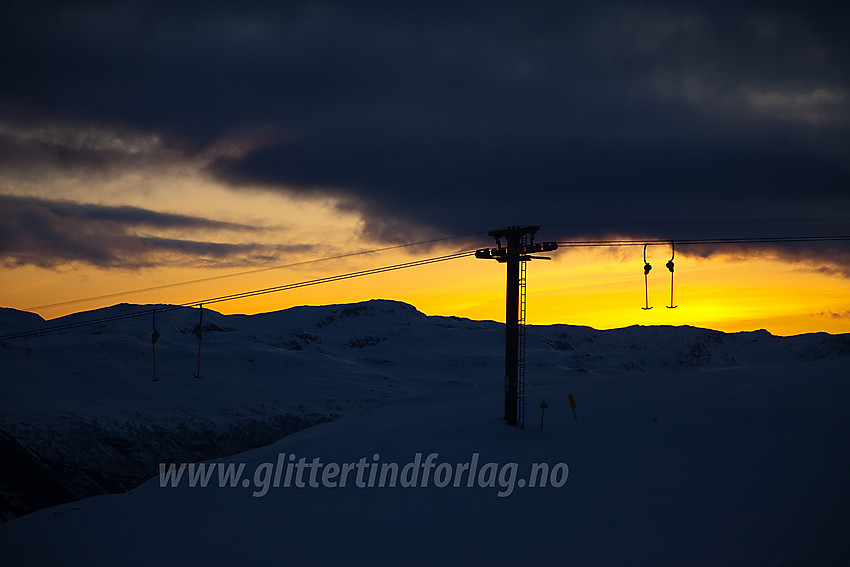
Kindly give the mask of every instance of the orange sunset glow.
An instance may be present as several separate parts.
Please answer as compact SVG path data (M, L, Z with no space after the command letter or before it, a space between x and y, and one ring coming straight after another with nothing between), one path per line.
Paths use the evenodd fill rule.
M296 242L294 250L234 265L214 258L154 256L138 267L98 266L73 261L47 266L6 264L0 302L4 306L33 311L48 319L123 302L179 304L390 265L493 245L486 232L460 239L314 262L310 261L395 246L365 234L366 219L355 210L345 210L334 197L310 198L271 193L257 186L236 192L203 174L196 165L184 165L178 168L138 175L122 174L92 184L76 178L50 177L43 185L16 178L11 194L23 198L48 199L59 189L65 199L85 203L96 195L100 206L155 208L165 214L187 212L220 223L221 228L175 228L137 227L130 236L261 245L271 250L285 242ZM690 325L726 331L765 329L780 336L815 332L850 333L850 281L824 259L787 261L757 247L749 257L725 254L722 245L708 258L690 254L688 245L677 247L674 292L675 309L669 309L670 277L664 266L671 253L666 243L649 246L648 259L654 267L648 280L651 310L644 310L642 246L561 248L550 254L551 261L532 261L529 267L529 323L584 325L602 329L639 325ZM307 304L345 303L381 298L409 302L426 314L504 321L505 266L492 261L478 260L471 256L456 260L209 305L222 313L258 313ZM538 237L547 240L556 234L544 225Z
M804 25L785 43L781 27L763 12L728 19L695 9L571 13L568 7L531 10L524 17L499 13L483 24L477 12L436 10L433 19L398 13L383 19L351 7L308 8L262 8L216 26L196 25L188 13L160 27L158 14L150 13L133 41L117 41L129 21L122 9L79 11L73 7L48 20L20 8L21 24L7 28L4 39L14 56L0 88L0 305L52 318L122 302L179 304L492 246L488 231L514 225L541 225L540 240L591 242L617 237L635 246L562 248L529 266L529 322L613 328L634 325L691 325L727 331L766 329L773 333L850 332L850 169L847 162L850 89L833 71L842 67L832 38ZM225 313L256 313L305 304L341 303L383 298L409 302L424 313L503 321L505 266L471 257L208 306ZM669 309L668 245L650 246L649 310L641 310L645 300L641 242L678 241L673 309ZM843 239L759 243L759 239L842 237ZM571 27L586 18L595 22L586 36ZM743 239L735 247L711 241Z
M669 255L668 247L659 245L649 248L649 260L654 266L649 278L649 301L653 309L645 311L641 246L585 248L562 247L549 255L552 261L532 261L528 269L528 323L542 325L563 323L605 329L637 325L688 325L727 331L744 331L764 328L779 336L815 332L850 333L850 285L846 280L808 266L757 256L746 261L720 255L706 259L687 256L687 246L677 250L674 289L675 309L670 309L670 273L663 267ZM108 270L77 265L51 270L29 267L7 270L0 300L6 306L35 311L47 319L122 302L182 304L219 296L299 282L456 252L458 248L445 244L435 248L381 251L334 260L242 273L232 269L163 267L132 270ZM354 302L377 298L393 299L410 303L426 314L504 321L504 265L491 261L477 260L472 255L451 261L213 304L209 308L224 313L261 313L295 306ZM347 249L329 242L326 249L342 254L370 248ZM315 259L301 254L292 258L293 263ZM481 235L480 246L490 246L487 235Z

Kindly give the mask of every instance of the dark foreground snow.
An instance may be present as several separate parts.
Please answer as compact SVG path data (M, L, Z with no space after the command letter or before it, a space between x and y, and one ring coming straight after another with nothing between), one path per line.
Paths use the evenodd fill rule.
M494 323L426 317L398 302L371 302L364 304L301 309L255 317L204 316L220 328L205 335L205 378L192 379L191 311L162 328L161 380L150 382L145 329L131 318L96 336L88 328L7 345L2 350L3 378L2 426L28 447L44 452L46 432L68 439L72 414L109 432L122 423L147 450L129 460L155 477L128 493L91 498L42 510L0 525L0 548L13 564L136 565L197 563L216 565L265 563L303 565L835 565L848 557L850 438L850 361L847 336L813 335L783 338L762 332L727 334L692 328L633 328L604 332L570 326L529 327L527 426L523 429L506 427L501 419L501 326ZM155 419L166 431L192 435L199 420L217 432L253 419L259 424L286 415L331 419L249 452L213 460L243 466L247 486L161 486L156 474L162 448L143 433ZM352 474L346 487L264 487L260 472L272 468L282 454L324 463L408 463L435 453L434 464L494 463L496 478L459 486L393 487L358 488ZM569 467L561 487L519 487L535 462ZM103 437L68 450L80 459L105 453ZM196 461L177 450L161 461ZM132 443L111 449L120 457L136 450ZM576 396L578 421L569 408L568 394ZM548 403L541 434L539 402ZM63 363L44 353L66 353Z

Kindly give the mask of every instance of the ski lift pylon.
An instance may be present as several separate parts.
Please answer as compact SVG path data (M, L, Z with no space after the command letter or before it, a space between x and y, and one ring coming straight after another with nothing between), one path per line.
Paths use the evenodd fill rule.
M153 377L152 381L158 381L156 370L155 345L159 338L160 334L156 328L156 309L154 309L152 316L152 321L153 325L151 337L152 350L153 370Z
M202 378L200 371L201 351L202 335L203 305L199 304L200 315L199 318L199 323L196 329L195 333L198 339L198 352L197 367L197 371L194 375L195 378L198 379Z

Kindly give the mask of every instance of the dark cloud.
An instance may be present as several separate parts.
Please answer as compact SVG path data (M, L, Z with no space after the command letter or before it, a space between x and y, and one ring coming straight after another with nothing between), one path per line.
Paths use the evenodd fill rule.
M806 271L831 276L850 278L850 246L847 241L820 241L815 243L809 242L760 243L708 244L676 244L676 255L706 258L720 254L733 261L746 262L756 258L764 258L784 262ZM778 236L786 236L794 234L805 234L794 229L808 225L797 221L787 220L783 222L757 223L764 225L758 234L765 234L766 231ZM821 231L825 225L839 228L845 220L827 219L817 223L808 223ZM746 230L743 223L735 223L742 231ZM754 236L743 236L742 238L757 238Z
M836 312L829 311L831 312L819 312L814 315L816 316L833 319L850 319L850 310L846 310L842 311Z
M601 2L589 4L566 2L244 2L228 7L222 3L68 2L44 8L37 3L10 3L0 15L0 50L5 75L0 90L0 117L25 129L53 121L153 133L178 155L210 155L210 148L230 144L234 151L212 155L209 171L234 186L263 184L271 189L333 194L364 213L369 231L387 240L408 241L412 230L457 233L523 223L551 226L553 238L617 236L691 238L787 235L791 228L813 234L850 233L850 33L850 10L843 3L737 2ZM809 246L803 251L826 263L846 251ZM80 162L97 152L77 145L65 162ZM796 248L781 253L795 258Z
M284 251L284 247L247 243L225 243L138 234L138 229L222 230L255 231L260 229L241 225L188 216L164 213L128 206L117 207L7 196L0 196L0 258L7 266L34 265L45 267L78 262L103 267L139 268L156 265L193 263L200 266L226 267L268 262ZM288 252L300 251L293 246Z
M32 178L49 171L67 174L97 176L113 173L166 167L171 164L184 162L188 157L180 149L167 147L159 137L153 134L144 135L129 131L99 128L81 124L61 123L48 126L21 127L11 122L0 123L0 183L7 179Z

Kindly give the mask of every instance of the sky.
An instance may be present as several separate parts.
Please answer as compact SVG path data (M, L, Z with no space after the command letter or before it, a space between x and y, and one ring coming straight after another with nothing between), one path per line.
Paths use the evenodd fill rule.
M0 304L52 317L117 303L180 303L489 246L488 231L512 225L541 225L538 240L681 240L850 235L850 8L839 2L403 2L4 2L0 10ZM573 323L601 328L660 324L693 325L731 331L765 328L775 333L850 332L850 242L823 241L785 244L677 245L673 310L670 306L669 246L657 244L646 249L653 270L643 286L643 247L591 248L564 247L529 266L529 323ZM215 305L219 311L252 313L303 304L328 304L379 298L405 300L426 313L504 320L504 267L492 261L464 259ZM312 260L445 238L437 242L303 264Z

